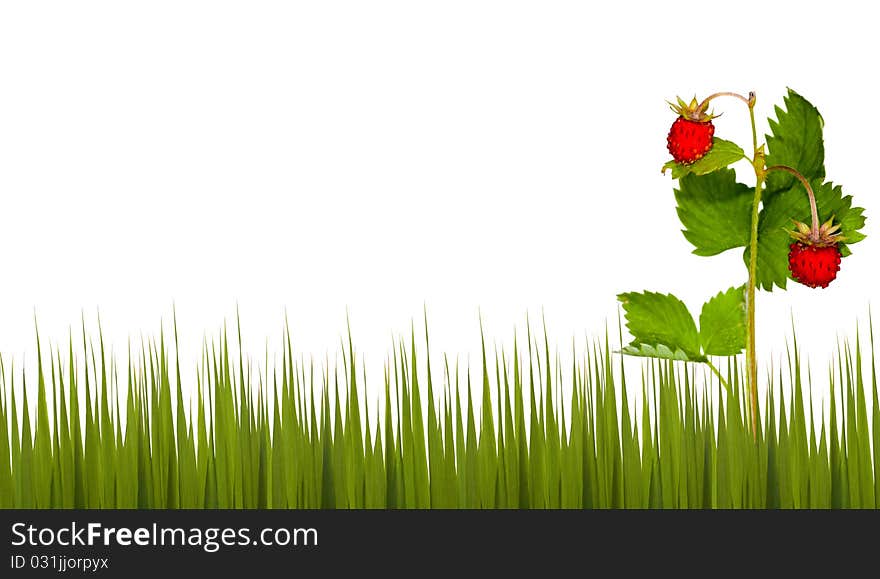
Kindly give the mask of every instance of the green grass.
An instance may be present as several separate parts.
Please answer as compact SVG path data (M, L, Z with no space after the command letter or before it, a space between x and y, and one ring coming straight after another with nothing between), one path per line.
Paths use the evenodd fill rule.
M40 352L31 376L0 360L0 508L877 508L880 500L880 413L873 344L844 345L821 380L811 380L794 342L785 365L765 375L757 441L750 432L741 361L722 368L731 388L729 393L695 364L644 361L638 381L625 375L622 361L607 337L593 344L570 368L560 367L545 338L523 335L508 354L483 355L480 367L468 369L431 357L426 337L398 342L384 371L384 395L365 404L363 368L349 338L339 367L305 361L295 356L287 333L280 367L253 373L243 353L223 335L205 349L199 372L189 381L181 377L175 352L164 336L145 344L124 369L107 356L101 336L95 346L83 332L81 346ZM819 418L813 419L812 402L820 387L829 393ZM634 403L622 392L641 390ZM870 376L861 370L870 361Z

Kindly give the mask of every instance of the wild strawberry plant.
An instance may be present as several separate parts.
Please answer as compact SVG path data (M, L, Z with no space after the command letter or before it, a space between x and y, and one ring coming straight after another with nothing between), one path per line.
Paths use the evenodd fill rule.
M622 350L625 354L706 364L726 383L709 356L733 356L746 351L751 417L757 417L757 369L755 339L756 290L785 290L789 279L812 288L825 288L837 278L842 258L850 255L850 245L865 238L863 208L853 206L852 197L844 194L842 188L827 180L824 164L823 119L815 107L795 91L789 90L782 107L775 107L776 119L769 119L770 133L763 144L758 142L755 120L755 96L720 91L700 101L669 103L676 117L667 137L667 148L673 158L662 167L679 183L674 192L683 234L699 256L713 256L728 250L742 248L747 275L745 283L720 292L702 306L698 325L682 301L673 295L651 292L619 294L633 341ZM752 135L751 156L735 143L716 137L709 104L719 96L736 98L748 107ZM742 160L749 162L754 170L755 185L739 183L730 165ZM752 432L756 433L756 419L751 419Z

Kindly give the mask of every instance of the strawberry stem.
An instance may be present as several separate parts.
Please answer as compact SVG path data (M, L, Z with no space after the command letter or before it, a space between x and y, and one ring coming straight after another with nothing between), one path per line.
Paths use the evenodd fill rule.
M756 153L758 149L756 126L754 118L754 105L756 100L756 96L754 91L750 91L748 103L751 123L752 136L753 144L753 149Z
M719 380L722 386L724 387L728 394L731 394L731 389L729 384L726 380L721 373L710 360L706 360L704 363L709 367Z
M766 169L766 172L775 171L773 170L786 172L796 177L802 184L806 190L809 198L812 219L810 237L811 241L818 242L820 238L819 231L820 226L816 201L814 193L810 184L802 174L795 169L791 167L783 165L774 165Z
M757 442L757 370L756 347L756 292L759 212L761 202L762 190L765 177L763 149L758 147L754 112L755 94L750 92L748 102L754 149L753 165L756 176L756 184L752 209L751 230L749 249L749 272L746 299L748 332L747 339L747 350L748 382L750 398L751 421L753 440Z
M717 92L705 98L700 104L698 108L700 110L705 110L709 102L715 98L723 96L728 96L737 98L745 103L751 109L754 105L755 96L754 92L750 92L748 98L735 92Z

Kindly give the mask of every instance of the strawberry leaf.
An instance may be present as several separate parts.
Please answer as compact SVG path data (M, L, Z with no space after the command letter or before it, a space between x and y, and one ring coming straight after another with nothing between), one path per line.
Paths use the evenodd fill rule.
M731 288L725 292L721 292L703 305L700 317L700 339L705 355L728 356L739 354L746 346L746 321L745 286Z
M675 190L678 216L685 228L682 232L687 240L696 247L692 253L703 256L711 256L732 248L743 247L749 243L753 189L745 185L736 182L735 172L730 169L721 169L712 173L700 176L693 174L686 175L679 182L679 188Z
M790 274L788 267L789 246L793 242L788 232L792 230L792 218L809 224L811 220L808 196L802 185L797 181L790 188L780 192L765 200L759 218L758 253L756 282L760 288L771 292L775 285L785 290ZM851 254L850 246L866 237L860 230L865 226L864 208L852 206L852 196L843 196L842 187L817 179L810 182L816 198L820 223L834 216L834 222L841 224L841 234L846 240L840 244L841 255L845 257ZM749 252L748 247L744 253L745 263L749 263Z
M793 167L809 180L825 178L824 159L823 120L817 109L805 99L790 88L784 102L786 110L775 106L776 120L768 119L772 135L766 135L768 150L766 157L767 166L782 165ZM765 198L769 198L778 193L789 189L795 184L795 177L789 174L780 172L773 172L768 175Z
M618 295L624 309L627 327L634 340L622 350L625 354L693 361L705 361L705 357L701 354L699 336L695 322L684 303L673 295L650 292L631 292Z
M699 160L691 164L679 164L673 160L666 163L662 169L662 173L671 170L672 178L679 179L689 174L704 175L726 167L745 157L743 150L736 143L713 137L713 146L707 154Z

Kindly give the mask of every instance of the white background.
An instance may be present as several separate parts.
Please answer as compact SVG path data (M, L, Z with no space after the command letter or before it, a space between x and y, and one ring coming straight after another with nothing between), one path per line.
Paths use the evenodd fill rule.
M353 338L375 384L392 341L427 307L434 351L467 356L479 351L478 307L490 342L511 344L514 326L544 313L552 342L566 353L573 339L602 335L606 321L616 333L617 292L646 289L675 292L695 310L708 296L746 279L739 249L714 258L696 257L679 231L670 179L658 170L668 157L664 139L674 117L664 100L726 90L758 92L759 132L789 85L818 106L826 121L826 172L866 209L868 239L854 247L835 284L823 291L803 287L759 296L759 348L764 362L783 353L793 314L805 352L822 371L839 335L852 335L857 320L865 321L878 277L876 142L878 77L870 56L880 53L875 19L849 2L704 3L690 9L672 3L470 1L416 2L203 2L154 0L147 2L4 2L0 8L0 350L6 359L33 357L35 312L43 338L62 343L83 314L92 331L100 308L107 343L124 352L128 338L155 334L176 303L183 360L193 369L201 342L241 310L246 347L257 359L277 347L285 308L299 353L334 354L350 310ZM736 100L718 100L717 135L750 145L747 109ZM740 164L741 180L751 183L749 166Z

